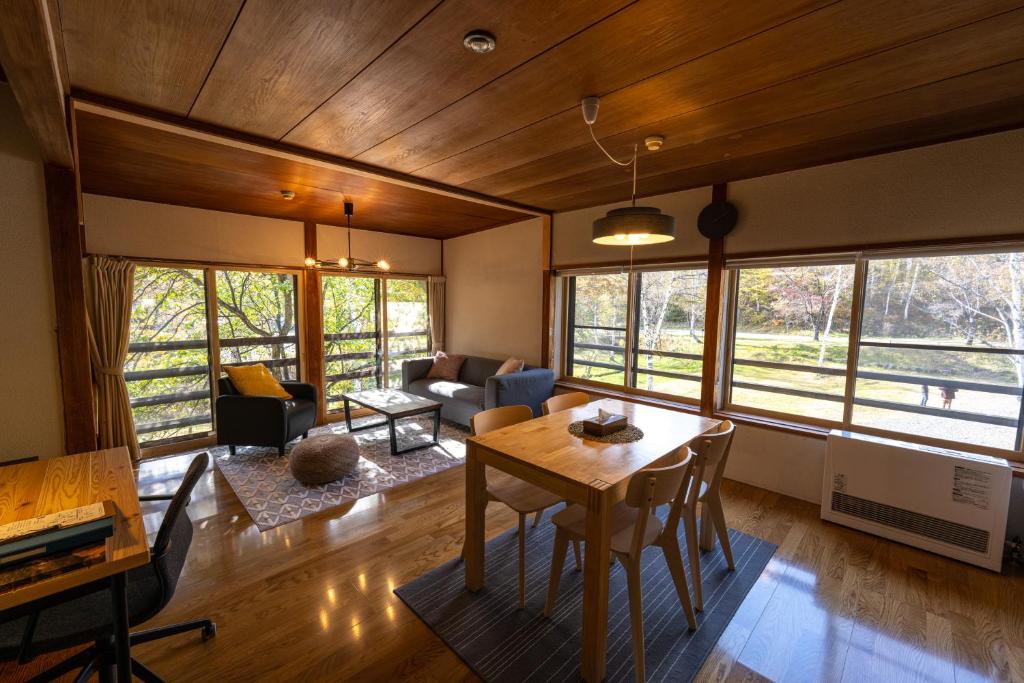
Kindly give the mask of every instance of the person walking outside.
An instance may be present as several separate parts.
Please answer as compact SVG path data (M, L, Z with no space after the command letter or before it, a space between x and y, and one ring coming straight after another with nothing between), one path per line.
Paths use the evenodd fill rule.
M951 409L952 400L956 397L956 389L948 386L944 386L940 389L943 401L942 409Z

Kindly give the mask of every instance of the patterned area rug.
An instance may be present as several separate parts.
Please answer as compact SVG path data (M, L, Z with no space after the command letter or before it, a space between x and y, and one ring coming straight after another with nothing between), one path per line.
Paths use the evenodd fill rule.
M542 616L551 562L554 525L544 522L527 532L526 609L518 610L517 537L514 528L486 544L486 587L474 595L464 588L464 562L453 560L396 589L395 593L485 681L506 683L579 681L579 670L583 575L575 570L570 551L566 560L555 610L551 619ZM694 678L776 550L775 545L731 529L729 533L736 569L729 571L719 545L701 556L705 611L697 613L697 631L689 632L666 562L658 548L645 549L642 560L644 622L647 681L686 682ZM625 572L617 561L610 571L606 681L634 681L631 632ZM693 584L688 560L683 559L692 596ZM685 556L685 539L679 539ZM664 518L667 508L658 512Z
M276 448L238 447L235 455L230 455L225 445L209 449L211 456L260 530L264 531L451 468L464 463L467 429L453 423L442 422L439 437L440 445L408 452L397 456L391 456L387 427L354 432L354 436L360 444L361 459L355 472L338 481L316 486L305 486L292 477L288 464L288 454L297 441L290 443L284 456L279 456ZM429 442L432 436L432 418L403 418L396 426L399 449L418 441ZM347 433L346 425L342 422L313 429L310 433ZM379 415L353 420L355 426L380 420Z

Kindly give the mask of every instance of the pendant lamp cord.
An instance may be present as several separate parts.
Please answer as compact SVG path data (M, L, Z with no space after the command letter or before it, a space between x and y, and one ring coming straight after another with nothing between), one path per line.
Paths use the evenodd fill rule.
M588 129L593 140L596 145L606 156L609 160L618 165L624 167L633 166L632 191L632 205L636 207L637 166L638 154L638 145L634 144L634 152L632 158L626 162L620 161L610 154L604 146L599 141L594 133L592 124L588 124Z

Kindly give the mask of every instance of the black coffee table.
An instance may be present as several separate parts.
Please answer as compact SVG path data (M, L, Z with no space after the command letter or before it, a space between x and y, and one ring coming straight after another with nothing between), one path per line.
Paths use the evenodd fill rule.
M354 392L349 392L342 395L346 425L349 432L359 431L387 425L389 430L391 455L396 455L432 446L438 445L440 418L442 403L394 389L376 389ZM398 450L394 423L399 419L421 415L430 412L434 412L433 438L431 442L417 444ZM369 409L384 416L386 420L356 427L352 427L350 402Z

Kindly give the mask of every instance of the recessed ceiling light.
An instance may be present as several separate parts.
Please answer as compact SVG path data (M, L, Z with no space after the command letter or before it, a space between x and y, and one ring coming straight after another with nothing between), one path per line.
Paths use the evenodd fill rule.
M280 193L282 197L286 200L292 200L295 196L295 192L290 190L281 190Z
M480 30L473 30L466 34L463 41L464 46L469 50L478 54L485 54L494 51L496 47L496 40L494 35L486 31Z

